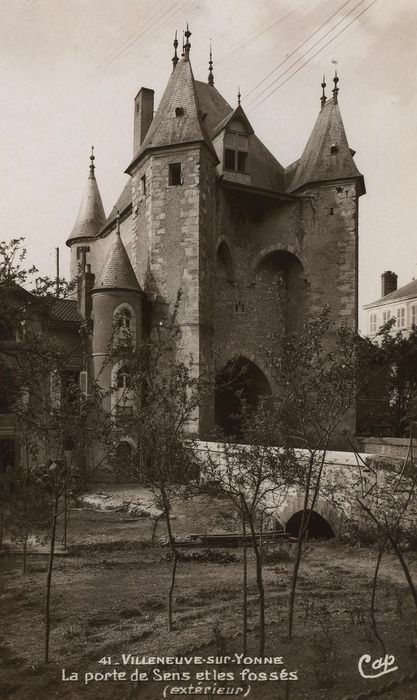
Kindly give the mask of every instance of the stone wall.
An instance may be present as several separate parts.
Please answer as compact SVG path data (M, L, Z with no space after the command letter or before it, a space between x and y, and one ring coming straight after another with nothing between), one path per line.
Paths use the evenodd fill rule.
M355 442L360 450L365 453L371 453L386 457L391 457L397 459L405 459L410 446L410 442L409 438L374 437L373 437L356 437ZM417 456L417 446L414 440L414 456Z

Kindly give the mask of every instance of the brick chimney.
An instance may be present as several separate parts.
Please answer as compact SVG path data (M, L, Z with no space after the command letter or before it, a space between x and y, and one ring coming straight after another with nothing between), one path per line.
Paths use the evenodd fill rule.
M135 98L134 125L134 134L133 155L135 156L147 133L153 119L154 105L154 90L142 87Z
M385 271L381 276L381 296L383 297L397 290L397 282L398 276L394 272L390 271Z
M86 263L86 258L87 254L90 250L89 246L80 246L77 250L77 256L80 261L79 266L79 272L77 278L77 308L82 318L87 319L91 317L92 302L91 295L91 291L94 286L95 275L91 271L91 265Z

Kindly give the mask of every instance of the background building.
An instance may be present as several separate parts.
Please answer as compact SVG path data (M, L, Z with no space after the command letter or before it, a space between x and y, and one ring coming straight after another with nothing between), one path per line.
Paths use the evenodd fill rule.
M381 276L381 297L374 302L368 304L363 307L367 314L366 333L369 337L374 337L382 326L390 320L395 318L395 323L392 327L391 332L394 333L401 331L404 335L408 335L413 327L417 325L417 280L413 280L404 286L397 288L397 275L391 271L386 271Z

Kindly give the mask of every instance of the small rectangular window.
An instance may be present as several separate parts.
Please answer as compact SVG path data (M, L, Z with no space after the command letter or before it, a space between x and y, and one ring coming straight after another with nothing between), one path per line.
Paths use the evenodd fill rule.
M170 163L169 166L169 186L182 185L181 168L181 163Z
M383 311L383 324L387 323L391 318L391 310L386 310L388 311Z
M227 148L225 150L224 168L228 170L235 170L235 151L231 149Z
M370 320L369 329L371 333L376 333L377 329L377 316L375 313L370 315Z
M144 196L146 196L146 175L143 175L141 178L141 194Z
M400 307L397 309L396 320L396 324L398 328L405 328L405 307Z
M244 134L233 132L226 132L224 139L224 168L227 170L231 170L243 173L247 173L248 141L248 137Z
M417 325L417 307L416 305L412 305L411 308L411 325Z
M242 151L238 151L237 154L237 171L240 172L245 173L247 169L246 165L247 163L247 153Z

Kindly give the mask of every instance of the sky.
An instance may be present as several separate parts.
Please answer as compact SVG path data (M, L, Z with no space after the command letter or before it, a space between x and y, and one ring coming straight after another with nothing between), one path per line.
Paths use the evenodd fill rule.
M55 274L55 246L60 248L61 273L69 275L69 249L64 246L77 214L88 173L90 146L95 145L97 179L107 215L128 178L124 172L132 157L133 98L142 86L153 88L157 105L172 69L173 39L176 28L180 35L188 20L191 32L191 61L196 79L207 80L209 44L212 39L215 85L233 107L240 86L242 105L257 135L285 167L300 157L319 111L322 75L326 73L328 97L332 88L331 78L336 67L339 75L339 102L350 146L356 150L355 160L365 179L367 194L360 199L359 230L359 306L380 297L380 275L385 269L397 272L401 286L417 275L417 149L416 126L417 104L417 2L409 0L0 0L0 88L0 196L1 240L24 236L30 263L34 263L42 274Z

